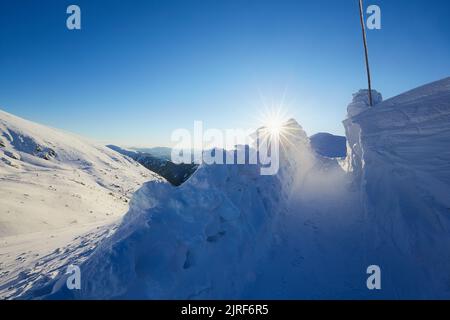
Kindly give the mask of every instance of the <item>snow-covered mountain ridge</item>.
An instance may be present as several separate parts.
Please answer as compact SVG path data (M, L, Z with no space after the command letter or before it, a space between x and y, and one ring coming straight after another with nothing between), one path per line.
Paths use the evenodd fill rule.
M0 149L1 197L0 236L5 236L46 230L94 221L110 216L118 217L127 211L129 199L133 193L145 181L159 177L142 167L138 163L107 148L70 134L43 126L0 111L0 133L1 145Z

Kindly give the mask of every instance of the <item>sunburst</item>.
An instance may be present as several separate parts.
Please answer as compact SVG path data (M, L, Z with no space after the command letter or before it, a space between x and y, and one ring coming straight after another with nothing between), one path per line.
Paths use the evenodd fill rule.
M299 129L298 125L295 125L287 110L281 105L277 106L273 105L262 112L259 119L260 127L258 131L259 133L259 137L262 141L270 143L275 143L280 146L284 149L289 145L293 145L292 141Z

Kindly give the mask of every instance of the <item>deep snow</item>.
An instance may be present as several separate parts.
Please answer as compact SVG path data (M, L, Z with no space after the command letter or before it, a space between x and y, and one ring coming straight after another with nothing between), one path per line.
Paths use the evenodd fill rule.
M450 157L450 77L384 101L377 92L373 92L376 104L373 108L368 107L366 89L356 93L348 109L348 117L344 122L348 143L346 160L325 158L313 152L307 135L293 119L287 125L296 131L290 143L282 148L279 173L274 176L261 176L257 165L202 165L186 183L176 188L160 180L147 182L133 196L128 213L117 227L103 227L97 232L87 234L70 244L65 255L55 251L42 265L57 263L58 269L52 277L42 279L11 297L47 299L58 298L76 299L127 298L183 298L187 299L210 298L364 298L450 298L450 235L449 231ZM69 260L82 268L82 289L69 291L65 285L66 276L57 271ZM380 265L382 272L382 291L369 291L366 286L366 268L373 264ZM93 252L81 249L88 243ZM102 233L108 234L94 241Z
M358 193L350 188L351 179L335 159L322 158L312 150L306 132L292 119L288 124L295 137L282 150L280 172L275 176L261 176L257 165L202 165L188 181L178 188L159 183L146 183L133 197L130 210L116 232L99 246L93 255L81 265L82 275L82 291L67 291L64 277L43 287L28 292L24 298L85 298L89 299L126 298L190 299L201 298L314 298L360 295L365 283L361 255L361 212L359 208Z
M383 290L385 296L391 298L450 298L450 129L450 77L442 80L426 85L385 101L372 108L353 117L352 121L361 128L360 142L363 159L362 168L361 196L365 211L368 260L375 261L383 268L386 280Z

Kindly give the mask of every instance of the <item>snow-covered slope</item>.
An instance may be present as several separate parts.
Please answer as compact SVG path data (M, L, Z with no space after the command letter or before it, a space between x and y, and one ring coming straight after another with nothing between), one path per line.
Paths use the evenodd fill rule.
M19 281L19 274L25 284L26 275L31 273L35 264L41 257L69 244L73 238L98 227L100 229L115 222L127 212L131 196L145 181L152 180L164 181L160 177L143 167L135 161L109 149L74 135L40 125L0 111L0 296L8 295L8 286L14 287Z
M0 237L47 230L98 221L109 216L118 217L127 211L129 199L134 191L145 181L157 177L136 162L111 150L70 134L46 127L14 116L0 110L0 137L1 141L0 152Z

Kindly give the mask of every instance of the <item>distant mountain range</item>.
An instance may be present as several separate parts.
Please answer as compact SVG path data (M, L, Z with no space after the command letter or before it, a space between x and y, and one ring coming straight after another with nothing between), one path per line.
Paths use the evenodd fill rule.
M194 164L176 164L171 161L170 162L171 148L162 147L152 148L136 148L133 150L129 150L113 145L108 145L107 147L113 150L129 157L138 162L145 167L155 173L163 177L174 186L179 186L189 178L197 169L198 165Z
M347 152L346 149L346 138L343 136L334 135L329 133L325 133L321 132L310 136L311 146L316 153L322 156L333 158L340 157L346 157ZM165 160L170 161L172 149L169 147L155 147L149 148L131 147L127 149L129 150L120 149L129 152L133 152L148 156ZM109 146L117 151L115 146Z
M166 147L156 147L148 148L130 147L129 150L138 152L148 154L155 157L167 160L171 160L171 156L172 148Z

